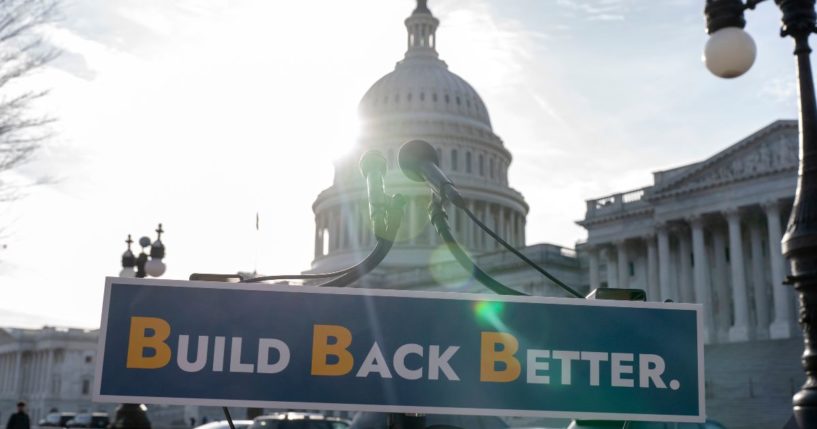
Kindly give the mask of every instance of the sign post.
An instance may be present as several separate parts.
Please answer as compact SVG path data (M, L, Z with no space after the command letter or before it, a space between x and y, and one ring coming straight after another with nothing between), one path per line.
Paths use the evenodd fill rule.
M183 281L107 278L94 390L95 401L288 408L323 408L336 410L574 418L587 419L699 422L704 420L702 315L700 305L509 296Z

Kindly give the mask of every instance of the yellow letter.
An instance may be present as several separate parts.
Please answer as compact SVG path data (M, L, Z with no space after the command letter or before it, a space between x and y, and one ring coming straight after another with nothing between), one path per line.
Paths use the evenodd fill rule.
M491 332L481 332L481 339L480 381L487 382L511 382L519 377L521 370L520 362L514 356L518 349L518 340L512 335L507 333ZM495 366L497 362L503 362L507 368L498 371ZM499 343L503 347L499 350L496 349Z
M165 340L170 336L170 325L164 319L149 317L131 317L130 333L128 345L127 363L126 368L157 369L165 366L171 361L171 351ZM155 354L149 357L144 355L144 350L149 348L154 350ZM148 336L144 335L148 329L153 330L153 336Z
M353 366L354 360L352 354L346 349L351 345L352 339L352 333L346 328L339 325L314 325L313 330L312 364L311 371L311 375L334 376L341 376L350 372ZM338 362L333 364L327 363L327 357L331 355L337 357ZM330 345L328 341L331 336L336 341Z

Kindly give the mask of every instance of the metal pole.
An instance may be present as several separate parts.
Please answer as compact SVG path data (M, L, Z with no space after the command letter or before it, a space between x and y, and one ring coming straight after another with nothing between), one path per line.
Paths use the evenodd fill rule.
M799 131L800 160L797 189L792 211L782 243L783 254L791 265L792 276L787 280L799 292L800 310L800 323L804 337L804 352L802 361L808 379L793 399L794 415L800 428L817 428L817 325L817 292L817 108L810 59L809 35L815 31L815 0L775 0L783 13L781 35L794 37L799 99Z

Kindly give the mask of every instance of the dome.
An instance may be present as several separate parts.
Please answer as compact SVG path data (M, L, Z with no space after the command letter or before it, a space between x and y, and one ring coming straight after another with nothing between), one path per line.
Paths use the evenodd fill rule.
M459 76L449 70L444 62L436 58L409 57L397 64L394 71L384 76L371 86L362 99L359 106L363 121L374 120L384 117L391 117L397 114L410 112L414 115L426 112L436 115L447 113L471 123L491 130L490 118L481 98L473 87Z

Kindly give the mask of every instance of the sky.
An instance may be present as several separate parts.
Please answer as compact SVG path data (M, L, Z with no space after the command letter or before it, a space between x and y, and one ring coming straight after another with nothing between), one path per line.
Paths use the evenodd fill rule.
M405 51L405 19L414 7L414 0L298 0L62 0L60 19L40 31L63 55L23 84L51 90L34 108L36 113L54 117L53 138L26 164L0 175L0 182L19 185L22 198L0 205L0 326L38 327L44 324L98 328L105 276L118 275L126 234L155 236L156 224L163 223L168 278L185 279L191 272L297 273L309 267L313 248L314 221L311 205L319 192L332 184L333 162L356 144L357 103L370 85L393 68ZM521 192L531 207L527 222L527 244L546 242L572 247L587 235L574 222L584 217L585 200L651 185L652 172L703 160L779 118L796 118L796 92L791 40L779 38L779 10L765 3L747 14L747 28L758 46L755 67L739 79L723 80L710 75L700 60L705 40L702 0L430 0L429 7L440 20L436 47L450 69L472 84L485 101L494 129L515 158L509 170L509 184Z

